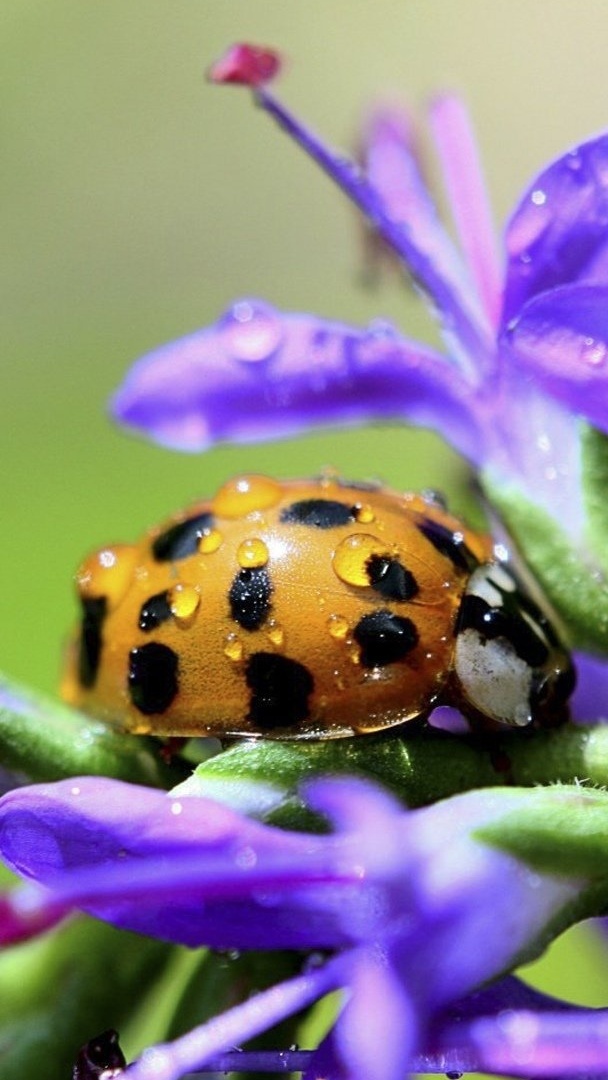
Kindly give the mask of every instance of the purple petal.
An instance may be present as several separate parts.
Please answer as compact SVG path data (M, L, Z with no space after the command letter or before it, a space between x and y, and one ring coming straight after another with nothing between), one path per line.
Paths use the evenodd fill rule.
M156 350L136 363L111 404L116 418L162 444L186 451L198 451L224 439L240 442L291 435L323 425L363 424L376 420L408 420L448 434L454 446L475 461L483 454L472 393L450 362L431 349L403 338L390 325L377 323L363 329L323 321L304 314L282 314L258 300L240 300L213 326Z
M512 350L513 359L528 372L532 373L545 391L565 403L571 411L581 414L602 430L608 432L608 285L564 285L529 301L507 329L506 339Z
M402 1080L404 1073L404 1062L410 1061L419 1041L418 1020L404 984L382 953L375 954L363 953L354 964L349 981L350 997L334 1029L334 1043L338 1058L346 1064L346 1076L365 1077L369 1080Z
M508 256L507 279L503 319L506 323L516 316L524 303L532 297L560 285L588 282L606 283L608 270L608 134L603 134L558 158L533 180L514 211L506 231L506 244Z
M465 370L473 362L484 366L492 360L491 342L482 325L461 302L461 290L454 290L424 249L419 248L409 224L393 217L385 205L380 193L361 171L345 157L332 151L311 130L304 127L270 91L261 86L256 96L258 102L280 126L330 177L348 196L368 219L376 232L395 252L423 291L431 300L442 322L446 337L453 343L455 356L463 362Z
M436 207L418 165L412 121L404 109L385 107L376 110L371 116L364 134L364 154L365 172L372 186L378 193L390 218L407 226L413 242L419 250L425 254L441 276L448 282L463 309L469 311L472 319L485 326L487 321L465 267L437 212Z
M219 947L267 948L336 946L350 941L348 926L343 925L341 907L345 894L325 896L325 882L341 879L346 890L359 888L360 872L346 850L341 853L341 871L336 867L335 838L312 837L266 827L203 798L172 799L164 793L109 780L83 777L70 781L19 789L6 795L0 806L0 849L10 868L51 888L50 893L34 894L30 886L24 890L24 901L32 917L42 920L70 906L79 907L127 929L194 946L204 943Z
M586 1071L584 1055L580 1057L581 1069L577 1069L580 1032L591 1032L598 1018L605 1016L605 1010L594 1010L572 1005L538 991L513 976L508 976L452 1004L432 1019L421 1057L421 1066L436 1069L443 1063L449 1070L506 1072L512 1075L555 1077L559 1075L574 1075L583 1080ZM570 1051L563 1053L564 1044L569 1045L570 1034L576 1040ZM596 1060L597 1046L588 1055L590 1061Z
M54 904L41 904L35 903L31 905L24 901L23 890L15 889L11 892L0 895L0 947L19 943L37 936L58 924L68 912Z
M173 1042L154 1047L144 1052L140 1060L129 1068L129 1080L178 1080L186 1074L203 1067L220 1054L270 1028L288 1016L298 1012L341 984L341 964L334 962L261 992L223 1014L194 1029Z
M536 1077L573 1076L580 1080L587 1074L605 1075L608 1065L608 1010L565 1010L559 1008L554 1012L539 1013L536 1009L506 1009L495 1015L447 1026L442 1034L438 1049L444 1049L446 1053L457 1053L464 1051L474 1063L475 1071L505 1074L529 1078Z
M608 722L608 659L586 653L577 653L575 657L577 673L577 684L571 702L573 718L584 723L595 722Z
M466 255L479 295L482 299L488 323L492 328L498 324L501 300L501 271L496 252L496 240L476 142L467 110L459 98L451 94L444 94L435 100L431 113L431 121L439 154L451 209L462 248Z

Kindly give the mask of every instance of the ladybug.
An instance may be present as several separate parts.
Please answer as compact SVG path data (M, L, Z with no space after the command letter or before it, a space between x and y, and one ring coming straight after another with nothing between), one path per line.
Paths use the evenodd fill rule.
M547 613L507 562L498 559L490 537L471 530L447 511L438 495L395 492L379 485L348 483L330 475L310 480L281 481L258 475L244 475L225 483L211 500L197 503L146 534L137 544L104 547L84 561L76 576L83 617L70 652L63 688L65 700L126 731L172 737L198 736L321 739L376 732L428 715L437 704L456 706L478 728L545 726L564 721L574 678L570 660Z

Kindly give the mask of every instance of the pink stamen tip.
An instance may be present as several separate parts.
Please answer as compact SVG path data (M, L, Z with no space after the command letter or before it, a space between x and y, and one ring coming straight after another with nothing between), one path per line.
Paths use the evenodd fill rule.
M278 74L281 68L281 58L279 53L268 48L241 43L230 47L221 58L212 65L208 73L208 77L211 82L218 84L225 84L230 83L240 85L249 86L253 88L267 84Z

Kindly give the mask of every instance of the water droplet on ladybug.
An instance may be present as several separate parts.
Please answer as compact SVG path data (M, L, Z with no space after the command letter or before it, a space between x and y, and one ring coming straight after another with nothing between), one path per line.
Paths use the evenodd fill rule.
M235 662L240 661L243 655L243 647L242 643L236 634L231 633L227 636L224 649L224 653L227 658Z
M115 545L111 547L102 548L93 553L81 564L76 574L76 583L79 596L84 600L106 597L110 605L117 603L129 586L137 555L134 545Z
M357 533L349 536L340 542L334 553L332 563L334 571L343 582L349 585L361 587L369 587L370 583L367 567L368 560L375 555L387 555L386 546L375 536L365 533Z
M218 550L222 543L223 538L219 530L212 528L203 530L198 542L198 549L201 554L211 554Z
M284 335L281 321L276 312L271 306L255 300L242 300L235 303L223 316L220 325L220 332L224 346L231 357L242 362L257 363L269 360L281 345Z
M375 515L370 505L363 503L357 503L353 508L354 517L356 521L362 524L369 524L375 520Z
M187 622L195 615L200 603L200 595L198 591L194 586L183 583L178 583L171 591L169 597L169 603L172 615L179 622Z
M332 614L327 621L327 625L330 635L337 640L344 640L348 634L349 626L348 620L344 616L337 614Z
M217 516L233 519L244 517L249 513L266 509L275 505L280 501L282 494L282 489L279 483L271 478L259 475L242 475L231 480L222 486L215 495L212 504L213 511Z
M269 557L269 552L265 543L260 538L251 538L243 541L239 546L237 550L237 562L242 569L251 568L259 568L264 566L268 563Z
M283 627L273 619L268 624L267 635L272 644L273 644L277 647L281 647L284 643L285 639L285 633Z

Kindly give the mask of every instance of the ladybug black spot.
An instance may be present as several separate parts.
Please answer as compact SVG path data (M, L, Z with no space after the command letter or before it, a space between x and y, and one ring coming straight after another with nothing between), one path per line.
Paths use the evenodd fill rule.
M138 623L140 629L145 632L149 632L165 621L171 618L172 614L168 598L168 592L164 591L148 598L141 607Z
M152 642L131 650L129 657L128 689L132 702L139 711L145 715L162 714L170 706L178 691L178 657L172 649L159 643Z
M272 591L272 586L268 572L265 567L241 569L234 578L229 593L229 601L232 618L244 629L251 631L258 629L263 623L267 617L270 609L270 599Z
M402 659L418 644L419 636L413 620L396 615L387 609L379 609L362 617L354 629L353 636L361 648L361 663L365 668L381 667Z
M419 591L419 587L413 574L396 559L386 555L371 555L366 562L367 576L373 589L386 599L401 601L410 601Z
M457 633L473 628L486 641L500 637L510 642L519 658L533 668L542 666L549 660L549 651L545 642L534 630L532 625L520 615L500 607L491 607L483 598L473 594L467 594L462 600L457 627Z
M102 626L107 613L107 601L106 597L84 599L81 601L83 611L81 625L78 664L78 675L81 686L89 689L95 685L101 657L102 643Z
M431 519L418 523L418 529L440 554L448 558L457 569L470 573L480 564L468 547L459 533L455 533L445 526Z
M247 685L251 691L250 707L247 719L256 727L269 730L278 727L288 727L293 726L307 719L309 714L308 699L313 690L314 682L310 671L303 665L291 659L272 653L259 652L253 654L247 663L246 678Z
M321 529L329 529L349 524L356 520L353 506L339 501L319 498L314 498L295 502L282 510L280 517L281 523L300 524Z
M214 515L209 512L204 512L170 527L158 536L152 543L151 548L153 556L156 561L174 561L182 559L197 553L200 538L214 527Z

